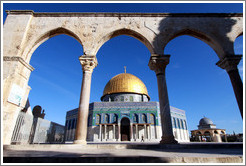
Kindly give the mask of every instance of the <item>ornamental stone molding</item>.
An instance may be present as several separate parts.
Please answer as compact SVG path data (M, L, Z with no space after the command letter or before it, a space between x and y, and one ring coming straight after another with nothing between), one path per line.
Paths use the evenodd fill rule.
M97 58L94 56L88 56L84 55L86 56L80 56L79 58L80 64L81 62L83 72L87 71L92 73L94 68L98 65Z
M170 55L162 55L152 54L149 61L148 65L151 70L155 71L156 75L163 74L165 74L165 71L166 67L169 63Z
M34 69L31 65L24 61L22 57L14 57L4 56L3 59L3 61L17 61L24 65L26 67L31 71L35 70Z
M112 38L121 35L127 35L136 38L146 46L151 54L162 54L166 45L173 39L182 35L189 35L197 38L208 44L217 54L219 58L234 53L234 40L243 33L243 13L40 13L28 10L15 10L13 11L7 11L8 16L4 24L3 33L3 52L5 56L21 56L26 62L30 61L32 54L38 46L50 38L57 35L64 34L68 35L74 38L83 46L84 54L87 55L96 55L103 44Z
M216 63L216 65L223 69L224 69L228 72L229 72L233 70L237 70L237 66L239 63L242 57L242 55L231 55L224 57L224 58Z

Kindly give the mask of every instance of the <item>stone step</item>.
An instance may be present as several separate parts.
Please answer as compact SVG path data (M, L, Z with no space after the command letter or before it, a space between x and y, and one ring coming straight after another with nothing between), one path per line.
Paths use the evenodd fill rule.
M115 157L109 156L111 157L31 157L27 158L23 157L3 157L3 163L241 163L243 162L243 158L238 156L222 157L212 157L214 158L208 157L150 157L146 156L142 157Z
M181 149L179 148L186 149L214 149L233 148L242 149L243 147L243 143L214 143L210 142L212 143L187 143L171 144L167 144L147 143L88 143L87 145L69 144L38 144L18 145L4 145L4 150L14 150L29 149L27 150L34 149L44 149L48 150L57 149L85 149L83 148L90 149L163 149L161 150L170 149Z

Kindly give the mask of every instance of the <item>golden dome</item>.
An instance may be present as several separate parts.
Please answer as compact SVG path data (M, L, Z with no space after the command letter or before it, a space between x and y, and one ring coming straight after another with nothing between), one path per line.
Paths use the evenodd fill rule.
M106 85L104 89L103 96L101 97L103 97L108 94L119 93L130 93L143 94L150 98L148 95L147 89L144 83L137 77L131 74L127 73L122 73L113 77Z

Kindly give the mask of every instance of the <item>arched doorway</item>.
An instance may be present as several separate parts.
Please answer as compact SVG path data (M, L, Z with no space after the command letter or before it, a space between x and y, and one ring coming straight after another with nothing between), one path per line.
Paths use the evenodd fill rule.
M121 121L121 131L120 129L121 133L121 141L130 141L130 120L127 118L123 118Z

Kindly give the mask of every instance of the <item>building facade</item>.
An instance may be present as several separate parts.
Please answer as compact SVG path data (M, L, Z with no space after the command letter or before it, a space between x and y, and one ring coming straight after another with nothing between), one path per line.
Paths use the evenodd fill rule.
M60 143L64 143L64 126L45 119L44 118L45 114L43 109L43 111L41 114L42 107L40 106L36 106L34 107L32 113L30 109L30 106L28 106L19 113L16 121L13 133L11 139L11 144L41 144Z
M101 100L103 102L96 102L90 103L89 108L87 141L96 142L116 142L125 141L138 142L142 141L149 142L160 142L162 134L160 115L159 102L151 102L146 87L142 81L134 75L126 73L122 73L112 78L106 85ZM173 130L175 138L178 142L189 142L189 136L185 111L178 109L174 107L170 107L171 111ZM76 124L77 124L78 108L67 111L65 129L66 129L65 140L67 142L73 142L75 138Z
M197 130L193 130L191 131L192 139L193 141L204 142L227 142L227 139L225 129L221 129L217 128L215 124L213 123L211 119L204 117L199 122L198 128Z

